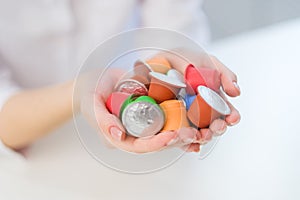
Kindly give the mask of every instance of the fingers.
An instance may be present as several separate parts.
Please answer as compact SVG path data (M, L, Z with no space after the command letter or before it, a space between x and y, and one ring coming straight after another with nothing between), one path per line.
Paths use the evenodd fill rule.
M229 115L225 116L225 122L228 124L226 125L232 126L237 125L235 124L239 123L241 117L239 112L227 99L225 95L222 92L218 94L225 100L231 111L231 113Z
M182 149L187 152L199 152L200 150L200 145L204 145L205 144L211 140L213 136L218 136L222 134L226 131L227 127L227 125L225 121L221 119L217 119L213 121L209 128L204 129L200 129L200 130L197 135L197 140L196 140L191 144L183 146Z
M195 58L190 60L195 60L194 64L197 66L207 67L211 67L211 62L215 65L220 72L221 74L221 81L223 89L226 93L228 95L232 97L234 97L239 96L241 92L239 87L237 83L237 76L228 68L214 56L206 56L206 54L197 53L193 52L189 52L185 49L183 55L190 55L189 58ZM173 67L182 73L184 73L186 67L188 63L184 60L180 59L176 56L173 54L166 53L168 54L161 54L165 57L170 61Z
M211 59L220 72L221 74L221 81L223 89L228 96L234 97L239 96L241 92L239 87L237 83L237 76L214 56L211 56Z
M227 128L227 123L223 120L221 119L217 119L215 120L210 124L209 128L213 134L215 136L219 136L223 134L223 132L224 134Z
M211 140L213 136L219 136L223 134L226 131L227 127L227 123L222 119L216 119L210 124L209 128L204 128L200 129L199 134L196 141L194 141L194 143L205 144Z
M196 153L200 151L200 144L196 143L193 143L189 145L185 145L182 149L187 152L196 152Z
M200 145L204 145L205 144L211 140L213 136L219 136L226 132L227 126L227 122L220 118L215 120L210 124L209 128L201 129L198 131L197 138L192 144L189 144L182 147L183 150L187 152L199 152L200 150Z
M126 150L132 152L140 153L153 152L158 151L164 148L174 146L178 146L189 145L195 141L197 137L196 135L198 131L196 129L183 127L185 128L182 128L177 131L165 131L151 137L143 138L135 138L131 136L127 136L125 140L121 142L117 142L116 145L124 150ZM193 146L193 149L197 150L197 148Z
M236 108L228 101L227 102L228 106L230 107L231 111L230 115L229 115L225 117L225 122L226 120L227 125L232 126L237 125L235 124L239 123L241 117L240 114Z
M197 131L196 129L189 127L184 127L182 128L181 128L177 131L179 140L178 143L178 144L182 145L183 144L190 144L196 140L197 140L198 129Z
M184 127L176 131L170 131L162 132L156 135L149 138L142 138L134 139L133 142L133 147L132 151L141 153L145 152L149 152L158 151L166 147L175 146L180 146L190 144L194 141L196 140L196 135L198 131L196 129Z
M211 140L213 136L213 132L209 129L200 129L200 133L201 137L199 143L201 144L205 144Z
M170 144L175 140L176 140L177 133L173 131L166 131L168 132L163 132L153 136L145 138L136 138L131 136L127 136L125 140L121 141L112 141L116 147L117 147L123 150L131 152L140 153L153 152L158 151L164 148Z
M168 146L177 141L177 136L176 132L172 131L166 131L168 132L163 132L156 135L148 139L142 138L135 139L133 146L135 152L143 153L146 152L151 152L158 151Z

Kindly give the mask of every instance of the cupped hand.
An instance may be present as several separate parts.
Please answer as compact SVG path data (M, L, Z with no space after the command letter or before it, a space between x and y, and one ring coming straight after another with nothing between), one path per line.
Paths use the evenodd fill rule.
M105 137L114 147L119 148L126 151L138 153L142 153L153 152L158 151L170 146L182 146L190 144L197 139L198 131L192 128L183 128L179 130L175 131L167 131L159 133L153 136L141 138L137 138L126 134L126 132L122 124L119 119L108 111L105 105L105 101L112 92L115 85L124 72L124 71L113 69L108 70L101 80L95 94L95 101L94 110L95 116L97 120L97 124L101 132Z
M157 54L156 56L162 56L168 59L173 67L182 73L184 73L186 66L190 63L197 67L207 67L209 68L216 67L221 76L221 85L225 94L220 90L220 95L225 99L231 110L231 113L224 118L219 118L213 121L208 128L205 128L198 130L194 128L184 128L174 131L168 131L162 132L150 137L138 138L128 135L119 119L108 111L105 105L105 101L112 92L115 85L125 72L117 69L109 69L101 80L94 96L95 100L94 113L97 120L97 125L107 140L115 147L126 151L138 153L144 153L158 151L168 147L178 146L189 152L200 152L200 144L204 144L210 140L214 136L222 135L226 130L228 126L232 126L236 124L240 121L240 115L237 109L227 100L226 95L232 97L236 97L240 95L240 89L237 83L237 76L228 68L216 58L217 57L197 53L190 51L188 54L191 62L184 61L174 54L164 53ZM185 55L187 55L186 50L184 50Z
M197 138L192 144L186 147L186 151L191 152L196 152L200 151L200 144L204 144L211 140L212 136L220 136L226 131L227 127L235 125L239 122L241 117L237 109L227 100L226 95L231 97L235 97L240 96L241 92L237 82L237 77L235 73L234 73L219 60L215 56L209 55L203 52L197 52L184 49L175 49L173 53L167 52L162 52L155 56L160 57L164 57L168 59L172 66L183 74L187 66L191 63L195 66L201 68L201 67L208 68L216 69L219 71L221 80L221 86L223 90L219 92L219 93L227 103L231 110L231 113L224 118L220 118L216 119L212 122L208 128L200 129L198 133L196 134ZM177 56L181 55L182 57ZM183 57L187 59L183 59Z

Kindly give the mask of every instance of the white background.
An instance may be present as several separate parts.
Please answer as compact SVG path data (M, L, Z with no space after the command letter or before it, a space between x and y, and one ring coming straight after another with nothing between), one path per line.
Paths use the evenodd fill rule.
M269 25L278 22L297 17L300 17L300 0L222 0L224 1L216 0L204 0L204 9L208 16L212 31L212 35L214 40L223 38L231 35L236 34Z

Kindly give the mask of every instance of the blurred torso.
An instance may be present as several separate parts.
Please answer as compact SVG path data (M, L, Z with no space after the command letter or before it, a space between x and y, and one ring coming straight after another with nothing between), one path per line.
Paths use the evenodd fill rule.
M18 81L19 85L26 88L41 86L63 81L74 76L76 72L90 51L95 48L98 44L110 36L128 28L133 28L137 25L131 20L136 13L137 2L133 0L120 1L114 0L97 1L91 0L82 1L78 0L32 0L26 1L8 0L1 0L0 13L0 54L6 65L8 65L12 72L13 78Z

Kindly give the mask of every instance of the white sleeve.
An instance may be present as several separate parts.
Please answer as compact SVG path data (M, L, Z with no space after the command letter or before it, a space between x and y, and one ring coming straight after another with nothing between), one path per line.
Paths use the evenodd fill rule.
M10 97L14 94L20 90L20 89L15 82L13 82L9 68L5 66L3 62L0 59L0 113L2 109L2 107L8 99ZM0 160L4 158L20 157L21 155L10 149L4 145L0 138ZM2 131L1 128L0 126L0 131Z
M181 32L187 35L200 44L208 44L210 37L210 33L208 23L205 15L202 9L202 0L144 0L142 5L141 16L141 25L145 27L157 27L170 29Z

